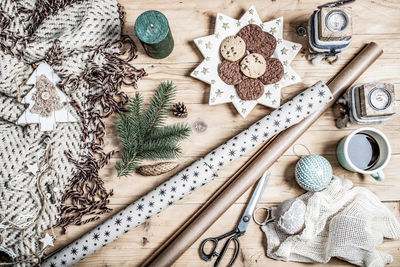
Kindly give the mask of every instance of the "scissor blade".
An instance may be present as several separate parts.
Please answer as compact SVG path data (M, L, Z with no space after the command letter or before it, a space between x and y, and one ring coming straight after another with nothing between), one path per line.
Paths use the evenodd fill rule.
M256 188L253 193L249 202L238 224L237 228L238 228L240 232L245 232L251 220L252 216L252 215L259 200L266 186L270 176L270 172L266 171L261 177L258 183Z

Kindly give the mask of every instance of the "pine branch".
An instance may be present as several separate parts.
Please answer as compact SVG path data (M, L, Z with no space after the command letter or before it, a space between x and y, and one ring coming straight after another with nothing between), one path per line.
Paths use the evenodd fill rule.
M136 128L137 136L140 136L141 134L142 123L141 122L142 118L141 117L143 112L144 106L144 100L142 96L141 96L139 92L136 92L135 97L131 99L130 100L128 104L128 109L130 110L129 114L131 119L133 123Z
M129 100L127 112L120 115L117 125L118 136L124 150L120 161L116 165L118 176L128 176L131 172L136 171L143 159L149 159L153 160L164 159L170 159L178 157L182 150L177 143L190 135L190 128L185 124L181 123L167 126L163 126L170 106L175 95L175 84L171 81L160 83L146 111L144 111L143 98L138 92Z
M150 133L153 128L161 125L164 121L167 115L167 107L171 104L176 92L176 87L172 81L167 81L161 83L158 88L150 103L149 107L145 115L143 120L144 130L144 136Z
M165 142L177 142L183 139L184 139L190 135L190 130L186 125L182 123L177 124L165 126L161 128L154 128L154 129L150 134L146 136L146 140L161 140L161 139Z
M126 162L123 161L119 162L115 165L115 167L117 171L118 177L127 176L129 176L129 174L135 171L139 166L139 161L133 160Z
M170 159L175 158L181 153L181 148L179 147L175 144L166 144L162 142L158 141L154 141L156 142L146 142L143 146L143 148L140 154L141 155L145 158L152 160L166 159Z
M138 143L139 137L138 138L138 133L135 129L134 125L131 121L131 118L126 114L121 114L120 117L119 121L117 123L117 129L119 138L125 150L136 147Z

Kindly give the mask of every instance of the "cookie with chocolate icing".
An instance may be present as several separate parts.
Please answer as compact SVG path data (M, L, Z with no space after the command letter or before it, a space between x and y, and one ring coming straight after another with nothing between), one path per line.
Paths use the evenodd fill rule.
M282 64L279 59L273 58L268 58L266 61L266 69L265 73L261 76L260 75L259 80L264 84L273 84L279 82L282 78L284 74L284 68Z
M276 38L272 35L266 32L264 32L260 26L253 24L249 24L241 29L237 35L241 37L244 41L248 50L253 53L258 53L262 55L266 58L268 58L272 55L276 48L277 43Z
M243 76L240 70L239 64L237 62L223 61L218 67L218 74L222 81L229 85L235 85L239 84L242 80Z
M261 27L255 24L249 24L241 29L238 33L237 36L241 37L244 41L249 51L253 51L259 47L264 37L264 32Z
M259 53L260 54L264 56L265 58L269 58L274 52L276 48L277 43L276 38L272 35L264 31L261 37L261 41L258 47L252 51L251 52Z
M262 82L257 79L253 79L249 78L250 79L244 79L244 80L240 82L238 86L236 86L236 91L239 97L243 100L255 100L261 97L264 91L264 86Z

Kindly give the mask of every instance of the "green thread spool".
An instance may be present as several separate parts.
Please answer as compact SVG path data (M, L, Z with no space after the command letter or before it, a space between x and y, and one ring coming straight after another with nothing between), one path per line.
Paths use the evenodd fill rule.
M136 35L141 42L146 52L149 56L153 58L160 59L167 57L172 52L174 45L174 41L171 32L167 18L161 12L153 10L144 12L140 15L136 21L134 26Z

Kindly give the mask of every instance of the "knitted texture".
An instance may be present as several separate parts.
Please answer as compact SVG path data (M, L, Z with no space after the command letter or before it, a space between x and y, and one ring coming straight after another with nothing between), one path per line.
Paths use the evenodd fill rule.
M32 113L36 113L42 115L40 116L48 117L56 110L58 110L62 108L61 100L56 91L56 87L46 76L42 74L39 78L37 82L37 89L36 93L32 97L32 99L35 103L31 110Z
M3 143L0 147L0 210L0 252L4 252L21 266L39 263L43 249L39 241L45 230L59 225L65 228L71 224L79 225L99 218L99 214L111 211L107 206L112 191L106 190L98 172L108 161L114 152L105 153L102 149L105 126L102 120L114 112L123 110L128 97L120 90L123 83L135 86L138 79L145 75L144 70L135 68L127 62L135 57L136 47L129 37L121 35L124 15L120 6L115 0L2 0L0 4L0 139ZM40 132L38 123L21 126L14 124L27 107L18 101L27 94L32 87L24 84L40 62L47 62L63 81L59 88L72 100L64 107L80 121L76 123L58 123L53 132ZM33 166L40 166L36 175L30 171ZM55 187L60 190L50 192L49 188ZM123 53L126 59L119 58Z
M400 238L400 224L390 210L369 190L361 187L354 187L350 180L335 177L326 189L319 192L309 192L296 198L305 202L306 206L305 221L305 227L300 233L293 235L288 235L280 229L275 221L266 224L261 227L267 238L267 255L272 258L285 261L294 261L312 263L327 263L333 256L359 266L383 266L392 262L393 258L388 254L374 249L377 245L381 244L384 238Z

